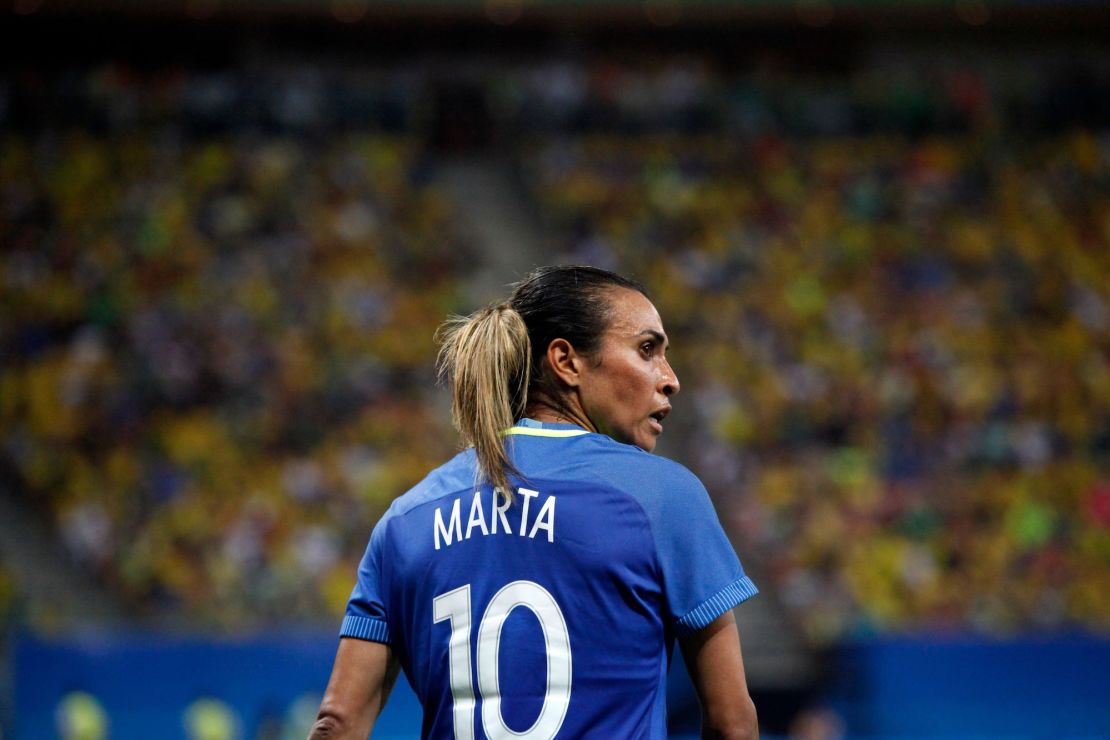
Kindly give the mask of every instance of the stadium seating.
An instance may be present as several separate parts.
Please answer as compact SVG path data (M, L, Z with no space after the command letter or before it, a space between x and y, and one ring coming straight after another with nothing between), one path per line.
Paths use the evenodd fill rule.
M646 281L674 339L674 356L694 418L678 442L679 455L707 481L742 547L757 553L778 594L816 644L877 632L968 631L995 634L1108 625L1106 462L1110 447L1110 375L1106 339L1110 323L1107 144L1083 128L1039 133L1003 118L982 87L966 74L947 100L919 108L915 115L930 122L928 135L878 122L898 120L896 99L878 107L887 112L863 123L864 102L842 88L807 100L842 112L831 131L817 131L804 111L795 126L705 129L618 116L619 124L569 128L532 138L522 148L522 171L552 242L567 260L597 263L633 272ZM738 120L773 120L783 101L771 94L748 96L739 108L766 112ZM645 98L655 100L666 88L666 74L643 77ZM582 108L605 107L604 91L584 82ZM976 115L955 116L973 87ZM953 131L939 123L960 118Z
M267 120L265 112L291 94L276 71L272 95L244 109L212 109L248 87L246 79L195 75L166 90L162 81L134 80L113 68L88 70L76 90L81 118L6 131L0 149L3 178L3 341L6 358L0 377L3 458L24 493L50 515L73 557L138 615L172 616L192 623L229 626L317 619L340 612L373 522L394 496L455 447L434 381L432 332L446 314L464 309L460 279L473 251L452 221L451 205L424 178L423 145L413 137L380 129L345 133L335 121L322 137L298 126L312 108ZM95 123L116 110L131 110L135 119L100 126ZM53 80L43 94L58 97L65 81Z
M553 61L484 71L481 81L515 143L511 153L555 255L633 273L646 282L666 321L684 391L668 445L706 480L728 527L814 642L821 644L859 633L948 629L1002 633L1071 626L1109 627L1110 460L1110 200L1107 141L1041 116L1027 129L1020 124L1055 87L1009 90L961 70L911 86L880 86L868 74L819 86L762 72L732 78L696 60L623 66ZM465 280L475 252L448 201L429 181L438 156L421 137L412 75L398 68L359 78L302 65L297 74L274 68L266 78L178 70L173 78L132 76L118 66L83 70L14 101L69 96L81 103L56 116L15 106L0 142L1 238L0 455L23 494L49 516L75 559L135 612L221 627L334 618L343 605L372 523L393 498L454 449L443 396L434 386L432 331L447 313L466 311Z

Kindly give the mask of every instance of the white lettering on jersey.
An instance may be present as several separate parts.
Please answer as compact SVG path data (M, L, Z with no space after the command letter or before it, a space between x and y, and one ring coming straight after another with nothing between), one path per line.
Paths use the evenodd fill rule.
M433 528L434 541L436 550L462 540L468 540L477 529L484 536L495 534L514 534L505 515L511 504L508 500L499 502L498 489L492 492L489 519L487 524L485 509L481 501L480 491L473 492L465 532L462 525L461 508L461 497L453 501L446 523L441 506L435 509ZM544 497L537 491L519 487L518 492L522 498L520 527L517 536L535 539L539 530L546 532L548 543L554 543L556 499L554 495ZM531 501L543 497L543 501L529 528L532 510Z
M491 517L492 519L492 534L498 533L498 519L500 519L504 532L509 533L510 529L505 513L511 504L511 501L508 496L500 497L503 489L497 488L493 488L491 507L493 513ZM499 503L499 498L505 499Z
M528 536L534 540L537 530L544 529L547 533L547 538L549 543L553 543L554 531L554 521L556 496L549 496L545 500Z
M462 534L461 529L460 504L460 499L455 499L450 516L450 523L449 527L444 525L441 510L437 507L435 514L434 530L435 546L436 551L440 549L440 537L441 531L447 547L454 542L453 533L455 538L461 538Z
M528 519L530 500L539 496L538 491L523 488L519 488L518 491L523 498L523 505L519 535L524 536L526 529Z
M480 498L480 492L475 490L472 501L465 538L469 539L472 531L475 526L479 527L483 535L488 535L489 531L484 520L484 514Z

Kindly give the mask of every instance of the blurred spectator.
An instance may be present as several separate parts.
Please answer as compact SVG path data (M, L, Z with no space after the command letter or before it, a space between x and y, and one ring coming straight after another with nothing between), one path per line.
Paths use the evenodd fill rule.
M811 708L802 710L791 722L789 736L790 740L842 740L845 736L845 724L838 714L829 708Z
M56 715L58 736L64 740L103 740L109 736L110 723L107 714L97 698L85 692L75 691L66 694L59 703Z
M5 566L2 558L0 558L0 635L6 635L8 628L14 624L18 607L19 589L17 578L13 572Z
M225 702L211 697L196 699L185 711L183 717L183 723L188 740L239 740L242 736L242 724L235 710Z
M285 713L285 721L279 740L300 740L308 735L317 717L322 696L312 693L307 693L300 696L291 703Z

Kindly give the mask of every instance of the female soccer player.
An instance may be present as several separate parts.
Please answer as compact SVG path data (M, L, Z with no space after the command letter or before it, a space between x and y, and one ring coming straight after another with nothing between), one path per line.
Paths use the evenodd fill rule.
M367 738L401 667L424 707L422 735L437 738L665 738L665 682L673 644L677 638L703 709L703 737L756 737L756 712L748 694L733 607L757 592L724 535L706 492L695 476L674 462L651 454L680 384L666 357L667 338L658 313L640 285L612 273L589 267L564 266L539 269L517 285L508 301L444 325L439 369L453 381L453 419L468 448L395 501L374 529L346 612L333 671L311 738Z

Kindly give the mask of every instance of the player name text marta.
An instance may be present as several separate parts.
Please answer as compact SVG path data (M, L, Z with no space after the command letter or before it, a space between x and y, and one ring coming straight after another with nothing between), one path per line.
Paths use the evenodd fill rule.
M530 518L533 500L541 497L538 491L518 487L517 492L522 496L521 515L519 527L515 532L511 527L505 513L511 505L510 499L499 503L499 489L493 489L488 502L488 518L481 497L481 491L475 491L469 505L469 511L464 530L461 506L462 498L456 498L445 522L442 506L436 508L434 518L434 542L436 550L462 540L470 539L476 530L483 536L498 534L525 536L534 539L539 531L544 531L548 542L553 542L556 501L555 495L545 496L534 517Z

